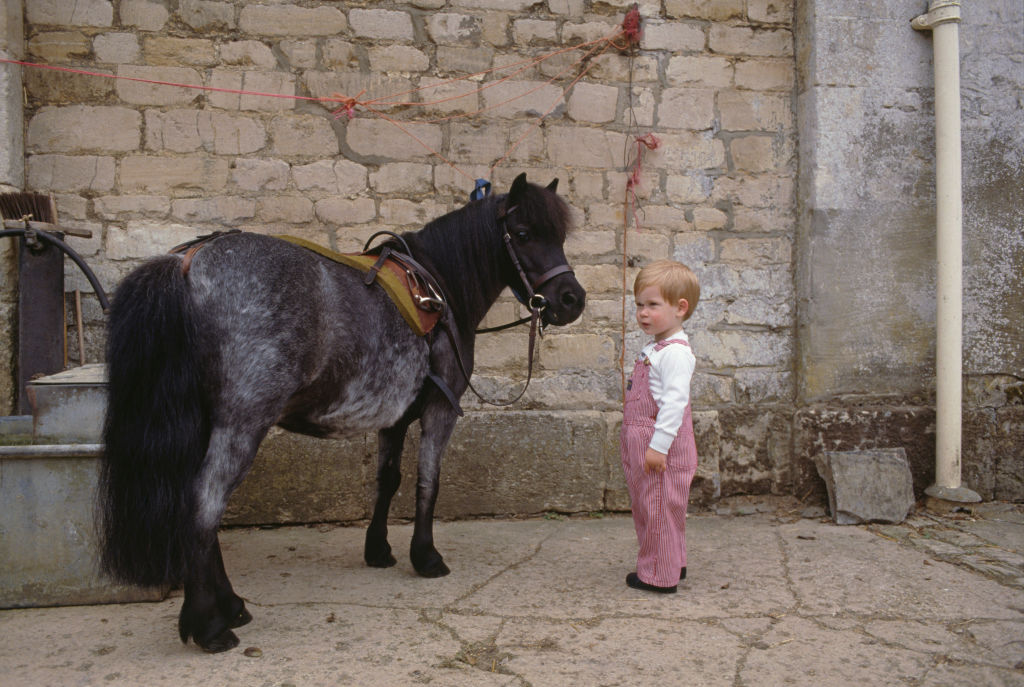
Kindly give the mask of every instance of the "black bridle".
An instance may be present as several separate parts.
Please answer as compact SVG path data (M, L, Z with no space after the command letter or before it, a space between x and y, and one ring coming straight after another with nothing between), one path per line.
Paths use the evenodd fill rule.
M525 291L521 292L519 288L509 285L517 300L530 310L531 315L499 326L477 329L476 334L500 331L529 322L538 320L548 305L548 301L539 291L543 286L556 277L564 273L574 273L567 262L550 269L534 279L530 279L522 264L516 251L508 227L508 218L519 206L513 206L507 209L502 208L498 215L497 219L502 232L502 238L511 262ZM539 333L543 336L544 323L540 323Z

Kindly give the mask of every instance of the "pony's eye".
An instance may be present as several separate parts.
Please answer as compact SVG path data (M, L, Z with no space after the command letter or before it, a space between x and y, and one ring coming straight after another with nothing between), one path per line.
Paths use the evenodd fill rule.
M515 236L519 243L527 243L530 239L530 235L528 231L524 228L516 229Z

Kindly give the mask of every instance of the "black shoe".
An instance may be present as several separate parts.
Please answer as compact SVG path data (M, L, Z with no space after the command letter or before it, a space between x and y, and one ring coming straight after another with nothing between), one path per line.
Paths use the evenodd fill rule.
M676 593L677 589L676 585L669 587L661 587L649 584L644 582L639 579L637 573L633 572L628 574L626 578L626 585L634 589L648 591L665 594Z
M686 577L687 572L687 568L685 566L681 568L680 579L680 581L684 580Z

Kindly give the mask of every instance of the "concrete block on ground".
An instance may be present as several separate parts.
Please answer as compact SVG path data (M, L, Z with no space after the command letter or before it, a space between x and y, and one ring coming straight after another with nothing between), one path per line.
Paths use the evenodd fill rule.
M870 522L901 523L914 505L914 497L911 474L905 450L901 448L848 451L826 451L814 459L819 475L825 480L831 514L835 523L840 525Z

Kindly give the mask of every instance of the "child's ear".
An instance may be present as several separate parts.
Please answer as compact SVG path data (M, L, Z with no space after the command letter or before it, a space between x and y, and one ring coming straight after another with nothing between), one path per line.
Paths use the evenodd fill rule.
M689 304L687 299L681 298L678 302L678 306L677 313L679 317L684 317L688 314L689 310Z

